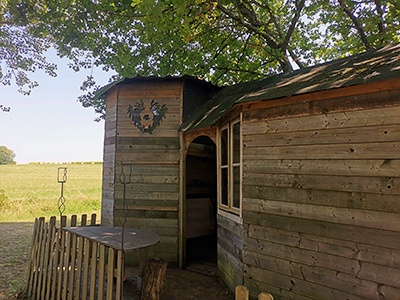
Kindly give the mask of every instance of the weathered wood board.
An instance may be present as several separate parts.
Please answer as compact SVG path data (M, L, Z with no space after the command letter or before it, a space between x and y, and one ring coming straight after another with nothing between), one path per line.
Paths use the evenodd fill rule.
M137 228L144 228L152 230L161 236L161 243L152 249L150 254L169 261L173 265L178 263L178 245L179 180L180 142L178 131L181 121L182 99L183 82L162 82L152 81L118 85L108 94L106 102L107 106L104 157L105 164L103 182L103 195L102 216L105 222L110 222L115 226L123 226ZM158 123L151 123L155 114L161 114L161 108L165 109Z
M243 241L242 237L243 229L242 225L221 215L218 215L218 264L219 274L224 281L232 291L234 290L237 285L243 284Z
M194 113L216 87L201 81L183 76L183 78L142 78L130 79L114 86L106 94L106 109L104 154L102 209L102 224L140 228L147 228L161 235L161 243L151 250L153 255L166 260L171 267L182 263L184 234L183 224L184 208L183 201L185 188L181 185L184 180L185 142L179 129L184 119ZM185 97L190 97L190 101L183 101Z
M295 104L291 106L249 111L243 114L243 220L244 224L243 243L244 283L253 295L268 289L276 298L315 299L395 299L400 293L400 201L400 108L395 91L359 97L351 106L351 98L320 101L308 111L307 104Z

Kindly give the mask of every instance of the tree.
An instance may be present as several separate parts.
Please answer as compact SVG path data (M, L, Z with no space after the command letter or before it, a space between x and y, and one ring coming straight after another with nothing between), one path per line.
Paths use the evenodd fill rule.
M400 3L396 0L212 0L166 0L162 1L148 0L8 0L8 13L29 30L30 34L53 43L61 56L69 57L75 70L103 65L106 70L113 69L122 77L141 75L174 75L187 74L205 78L216 84L228 84L260 78L272 73L291 71L294 67L299 68L382 46L400 40ZM104 102L94 97L94 91L98 88L92 76L81 87L88 93L79 99L84 106L93 106L97 112L104 113Z
M34 24L33 20L27 20L24 16L23 10L20 6L12 7L8 0L0 0L0 83L4 85L10 85L14 82L18 87L18 91L25 95L29 95L32 89L38 86L38 82L30 79L29 74L38 70L42 70L51 76L56 76L55 71L57 67L56 65L47 61L44 53L50 48L51 44L49 39L38 32L33 32ZM0 112L9 112L11 107L5 107L0 102Z
M45 57L45 52L51 47L51 40L46 36L41 35L39 31L35 31L35 24L33 19L29 19L25 16L22 4L15 6L9 0L0 0L0 82L4 85L10 85L15 82L21 93L28 95L32 89L39 84L29 78L29 74L38 70L43 70L51 76L55 76L56 65L48 62Z
M5 146L0 146L0 165L15 164L17 163L14 160L15 156L14 152Z

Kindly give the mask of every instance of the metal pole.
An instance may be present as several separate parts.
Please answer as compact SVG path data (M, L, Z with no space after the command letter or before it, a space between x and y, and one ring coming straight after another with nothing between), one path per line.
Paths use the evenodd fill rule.
M125 164L121 163L121 172L119 178L120 183L123 185L123 201L121 209L121 215L120 213L121 219L120 221L121 225L121 248L122 254L121 258L123 261L125 254L124 252L125 228L127 220L127 212L128 214L126 203L126 193L127 185L131 184L132 166L128 164L129 170L128 174L125 174L124 165ZM121 296L123 300L123 284L121 284ZM124 265L123 268L121 269L124 269Z
M58 173L57 182L61 184L60 191L60 196L58 200L58 209L60 216L60 228L62 228L62 221L61 223L62 216L66 208L64 194L64 184L67 180L67 168L65 167L59 167L58 169Z

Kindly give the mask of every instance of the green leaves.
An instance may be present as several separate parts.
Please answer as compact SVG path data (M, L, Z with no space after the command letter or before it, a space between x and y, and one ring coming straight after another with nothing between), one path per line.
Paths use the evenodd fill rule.
M38 32L34 30L35 19L31 19L34 4L30 2L20 2L12 0L1 0L0 11L1 12L0 23L0 83L7 85L11 85L14 81L18 87L20 92L24 94L29 94L32 89L39 84L29 78L29 74L41 70L51 76L56 76L56 65L46 60L45 53L51 46L49 39L45 38L41 31Z
M0 31L0 58L8 64L9 74L4 68L0 70L0 80L6 84L12 79L17 80L18 84L33 87L28 77L14 75L16 70L27 72L41 68L54 75L54 66L46 62L43 53L51 45L55 46L60 56L71 58L71 67L77 71L83 68L90 68L94 65L113 70L123 77L155 75L161 76L186 74L200 77L220 85L256 79L271 73L282 72L382 46L388 43L400 41L400 9L397 1L389 0L318 0L312 1L298 0L81 0L1 0L2 20ZM94 92L98 88L91 77L82 87L87 93L79 99L84 106L94 106L96 111L103 112L104 105L93 98ZM18 47L7 37L14 30L22 30L24 37L14 34ZM14 22L9 28L5 22Z
M323 49L323 45L316 45L315 50L322 59L332 59L360 52L385 45L392 42L399 42L400 30L400 9L395 7L394 1L378 1L374 0L360 1L326 0L320 0L309 7L308 15L314 14L319 16L312 23L322 29L321 36L328 44L327 49Z
M14 152L10 149L5 146L0 146L0 165L15 164L17 163L14 160L15 156L16 156Z
M46 41L32 35L27 27L16 27L3 24L0 28L0 84L9 85L14 81L19 87L19 91L24 94L29 94L31 90L38 85L38 83L30 79L28 74L35 72L38 70L42 70L51 76L56 76L56 65L47 61L44 55L50 46Z

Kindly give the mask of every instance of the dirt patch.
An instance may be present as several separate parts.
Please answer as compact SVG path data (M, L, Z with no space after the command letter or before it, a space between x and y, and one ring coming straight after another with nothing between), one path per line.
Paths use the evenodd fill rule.
M33 223L0 223L0 300L11 299L16 299L15 295L25 286L27 269L32 238L33 227ZM224 300L233 299L233 295L229 290L218 278L215 266L195 264L185 270L177 269L167 269L162 295L161 299L166 300L191 299L212 299ZM137 299L138 294L136 287L135 276L132 275L125 283L125 296L128 291L133 299ZM128 267L127 269L135 273L135 267Z
M203 266L196 264L184 270L180 269L167 269L165 276L163 290L162 288L161 300L201 299L214 300L225 300L234 299L233 295L225 285L225 284L219 281L216 271L215 267ZM134 267L128 267L127 279L124 285L124 299L127 300L140 299L136 286L136 275L137 269Z

